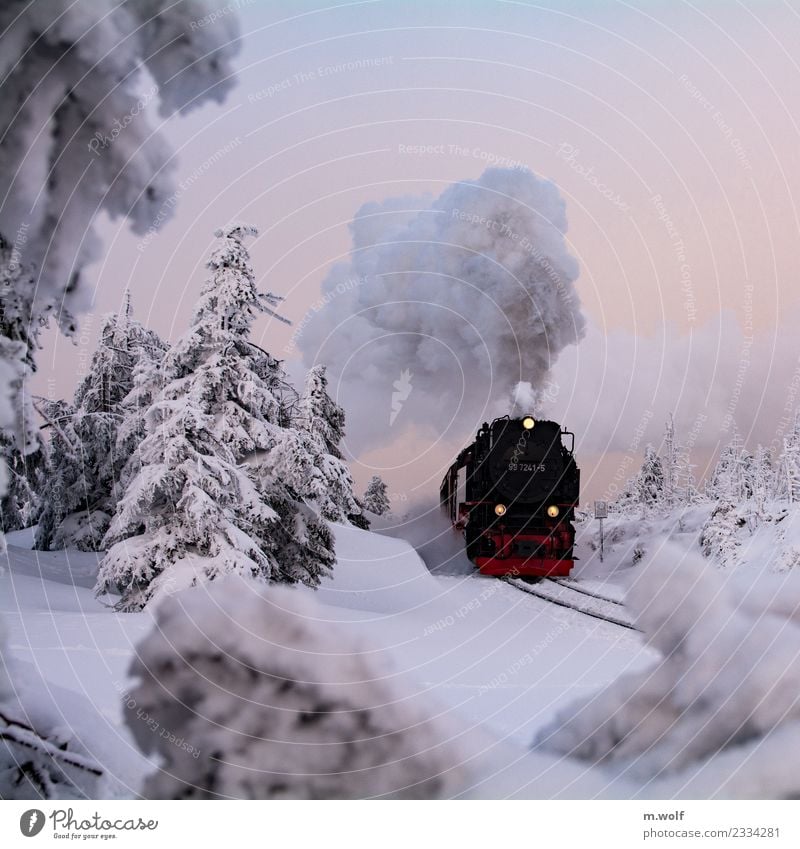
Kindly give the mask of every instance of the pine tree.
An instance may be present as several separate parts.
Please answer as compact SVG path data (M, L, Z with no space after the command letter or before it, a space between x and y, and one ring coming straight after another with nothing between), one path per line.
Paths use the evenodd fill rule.
M638 503L643 514L649 513L663 506L665 502L664 473L661 461L652 445L648 444L645 449L645 456L636 483L636 490L638 497Z
M773 468L771 451L762 445L758 445L753 462L752 485L753 496L759 516L764 516L766 503L770 500L775 473Z
M365 492L362 502L365 509L379 516L383 515L390 510L390 504L387 493L387 486L379 476L373 476L370 481Z
M696 482L694 471L696 467L691 461L690 451L683 443L677 442L675 450L676 457L675 488L677 503L686 506L697 503L701 498Z
M674 423L673 414L669 413L665 427L664 446L662 458L662 464L664 479L664 487L663 500L667 509L671 509L680 498L678 478L678 447L675 441Z
M721 451L711 475L706 482L705 493L710 500L732 502L734 498L735 458L732 446L727 444Z
M235 224L215 233L221 241L206 266L212 271L201 292L189 329L165 354L161 370L162 387L145 415L146 434L131 463L138 470L131 478L104 542L112 547L101 565L97 593L121 591L120 609L139 610L160 590L194 584L233 572L254 577L315 585L333 562L331 537L327 527L296 499L304 483L303 470L313 466L302 440L277 422L281 407L263 374L266 367L274 374L278 361L257 356L248 339L252 323L260 312L274 316L279 297L258 292L244 239L257 233L254 228Z
M297 422L300 429L308 435L315 469L320 473L315 479L315 486L311 496L317 505L323 517L331 521L346 522L362 516L362 509L353 492L354 483L349 469L341 454L340 444L344 436L345 418L344 410L328 395L325 365L316 365L309 371L298 406Z
M742 516L738 507L728 500L723 499L719 501L701 530L700 541L701 548L705 556L716 558L723 567L731 566L736 563L738 550L741 545L738 532L747 522Z
M711 500L728 502L735 505L740 504L753 496L753 457L744 447L740 434L735 429L731 442L721 451L713 473L706 485L706 494Z
M8 517L5 512L12 504L28 501L22 490L30 481L26 474L20 477L20 468L29 466L27 458L40 451L38 427L26 383L35 370L35 354L40 333L47 321L34 310L35 275L31 266L22 263L19 251L9 245L0 236L0 390L0 438L3 442L0 460L0 494L9 486L18 491L5 503L3 525L7 531L18 521L22 520L20 516Z
M792 429L783 440L783 446L776 473L774 488L774 496L776 500L782 500L794 503L800 501L800 411L795 416Z
M44 550L76 547L82 550L99 550L117 503L117 483L129 458L130 443L124 443L118 451L118 432L124 416L123 403L134 387L134 372L141 361L149 361L163 350L163 344L157 335L133 319L129 295L126 293L122 312L104 317L97 346L86 374L78 384L72 404L57 411L71 449L66 453L52 450L51 483L63 496L58 500L47 499L36 540L36 547Z
M29 527L37 522L42 508L42 497L47 486L47 461L43 447L26 456L20 452L11 436L0 432L0 454L6 465L8 472L8 487L0 505L0 515L2 519L1 531L5 533Z

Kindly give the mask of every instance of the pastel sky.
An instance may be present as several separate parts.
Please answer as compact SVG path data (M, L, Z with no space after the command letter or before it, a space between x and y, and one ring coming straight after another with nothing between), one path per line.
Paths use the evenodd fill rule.
M636 470L645 441L659 442L665 414L674 410L679 436L692 443L698 478L736 425L752 448L758 441L778 447L800 383L798 309L800 158L800 10L791 2L679 2L358 2L337 4L239 1L220 7L240 15L243 41L236 88L225 104L169 120L164 129L176 148L181 185L174 217L153 237L134 236L121 221L101 223L107 255L90 269L98 286L95 303L76 346L52 333L46 339L36 386L43 394L68 395L88 362L101 314L118 308L125 287L131 286L137 317L168 338L176 338L187 324L216 226L237 217L261 228L251 251L262 285L287 297L283 313L299 326L320 296L321 280L350 250L348 223L364 202L443 191L453 181L476 178L491 164L524 165L555 183L566 201L569 247L581 266L577 287L590 328L583 343L564 352L554 370L551 413L576 433L586 498L613 495L615 483ZM461 445L403 425L402 413L388 426L393 373L382 397L370 398L347 416L387 416L386 444L366 451L347 445L359 483L379 470L400 497L434 496L443 470ZM264 320L257 327L257 342L283 358L293 377L304 372L290 328Z

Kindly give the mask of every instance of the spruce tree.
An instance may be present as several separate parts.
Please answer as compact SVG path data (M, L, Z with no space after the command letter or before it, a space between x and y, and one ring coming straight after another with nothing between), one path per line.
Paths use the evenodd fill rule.
M783 438L783 444L775 477L774 492L775 499L795 503L800 501L800 411L795 416L794 422L791 431Z
M46 317L34 308L36 274L30 265L22 263L19 251L0 238L0 386L3 390L0 400L0 495L7 486L15 490L3 504L3 527L10 531L18 521L28 521L39 508L28 511L24 504L34 504L24 490L32 483L27 471L32 461L34 469L38 461L27 459L39 453L41 448L38 426L27 387L27 381L35 370L35 352L41 330L47 323ZM17 513L17 506L23 510L23 514Z
M133 319L129 295L126 293L121 313L106 316L101 327L98 344L86 373L78 384L72 404L57 410L61 428L71 448L65 454L58 449L59 440L51 452L51 483L60 494L59 500L46 499L35 546L40 549L56 549L76 547L82 550L99 550L115 509L118 495L117 483L129 458L130 443L118 447L118 432L125 417L124 402L134 386L134 373L141 360L149 361L160 354L164 346L158 336Z
M144 417L147 434L130 462L135 469L104 542L111 547L101 566L96 592L120 591L120 609L136 610L164 588L191 585L233 572L259 578L315 585L333 562L331 533L297 498L305 482L301 471L313 465L300 439L279 424L280 405L265 376L265 369L276 377L277 361L258 356L248 339L253 321L260 313L276 316L277 295L259 293L244 239L257 233L252 227L235 224L215 233L220 240L207 265L212 273L202 289L189 329L166 353L160 370L162 385Z
M706 483L706 495L712 500L738 505L752 497L753 491L753 457L744 447L740 434L735 430L730 443L721 451L716 465L711 477Z
M362 502L364 508L370 512L380 516L389 511L390 505L386 485L379 476L373 476L370 481L366 489Z
M679 448L675 440L674 421L672 413L669 413L665 427L664 446L662 461L664 480L664 503L668 509L673 507L680 498L679 489Z
M339 448L345 432L345 411L328 395L325 365L316 365L309 371L298 406L297 420L299 428L307 434L314 467L319 474L315 476L312 497L324 518L331 521L360 523L363 513L360 505L353 492L354 483L349 469Z
M0 432L0 456L6 465L8 476L8 483L6 491L0 503L0 515L2 519L2 532L9 532L29 527L37 522L42 508L43 496L48 485L46 455L42 446L31 454L25 455L17 448L14 440L10 435Z
M767 503L771 497L775 473L773 468L771 450L758 444L753 462L752 486L753 496L759 516L763 516L765 512Z
M656 510L665 504L665 482L662 464L653 446L649 443L645 449L645 456L636 483L636 491L640 508L643 514Z

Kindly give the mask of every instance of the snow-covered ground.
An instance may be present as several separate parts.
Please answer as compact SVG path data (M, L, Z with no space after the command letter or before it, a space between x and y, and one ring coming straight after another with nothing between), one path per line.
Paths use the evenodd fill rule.
M491 783L477 777L471 795L573 796L659 794L738 792L723 765L741 758L735 749L722 755L723 768L698 773L702 783L692 785L695 763L685 764L690 773L661 782L643 782L648 761L625 761L625 773L592 769L592 758L573 746L582 739L603 750L616 732L603 726L604 716L624 724L626 714L611 709L628 686L663 702L672 691L671 677L684 675L680 661L659 661L673 655L670 634L697 647L699 661L723 668L728 653L751 651L733 629L729 650L721 637L713 655L692 634L713 619L739 617L747 634L759 635L771 620L784 637L793 636L797 584L789 573L754 582L756 562L770 546L794 544L795 513L761 526L739 547L742 569L713 569L722 564L700 558L700 534L711 507L698 507L661 519L613 518L606 523L605 559L600 563L595 520L579 525L575 576L584 586L614 599L630 588L638 621L652 637L648 646L640 634L551 604L499 580L477 575L463 553L463 543L434 508L394 525L390 518L380 522L379 532L368 533L349 526L335 526L338 561L333 574L315 591L300 586L293 591L316 600L315 615L345 639L389 660L381 674L425 710L432 711L490 763L478 775L492 774ZM52 723L53 709L89 755L105 767L112 779L104 793L134 797L154 765L135 745L123 720L123 702L130 686L128 671L137 645L152 628L154 611L119 614L93 597L92 589L98 556L76 552L48 553L30 551L31 533L10 534L0 584L0 613L8 631L8 652L14 680ZM776 668L753 664L751 672L770 678L764 686L785 688L794 662L787 655ZM728 710L739 698L723 679L718 686ZM668 591L656 606L649 602L662 574ZM661 609L680 617L664 632ZM535 737L546 742L535 755L524 754ZM747 724L728 713L734 735ZM636 700L630 702L631 723L638 722ZM771 729L769 717L759 732Z
M560 707L605 685L624 672L641 670L655 659L636 634L548 604L495 579L477 576L463 556L463 549L446 524L433 517L442 537L433 543L451 555L432 559L432 572L407 541L335 525L338 559L334 574L316 591L299 587L298 592L312 594L331 623L360 637L363 644L388 652L395 667L389 674L403 679L410 696L432 700L459 725L485 728L493 737L526 745ZM7 626L10 661L26 684L47 691L86 750L116 776L115 795L132 795L150 765L134 745L122 720L122 701L129 684L127 672L137 644L152 626L152 613L117 613L94 598L92 589L98 556L77 552L31 552L29 531L9 535L4 575L0 576L0 610Z

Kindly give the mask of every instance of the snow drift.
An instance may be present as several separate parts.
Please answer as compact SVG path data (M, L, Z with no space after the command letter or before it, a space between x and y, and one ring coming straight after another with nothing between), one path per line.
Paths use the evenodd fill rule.
M650 796L769 798L796 797L800 792L800 778L795 770L776 769L775 749L781 745L781 760L794 763L797 759L800 724L800 573L780 577L761 574L757 591L751 595L694 554L687 554L680 547L667 543L637 569L627 599L650 643L663 657L650 671L623 676L603 691L563 711L538 737L538 749L563 754L611 768L623 777L643 782L643 792Z
M297 339L307 363L325 362L339 382L339 399L347 409L377 408L375 415L350 420L350 435L363 445L375 444L392 425L400 429L414 424L462 438L489 415L507 412L510 390L522 381L537 388L562 349L582 338L584 322L574 285L579 265L567 249L565 205L555 185L524 169L488 169L478 180L454 183L437 198L395 198L362 206L351 225L353 247L347 261L334 266L323 284L323 297L297 329Z

